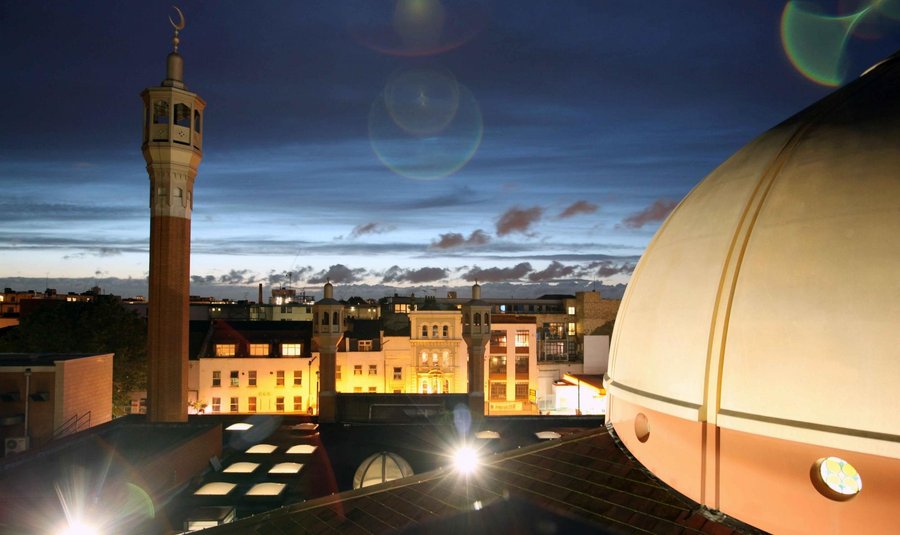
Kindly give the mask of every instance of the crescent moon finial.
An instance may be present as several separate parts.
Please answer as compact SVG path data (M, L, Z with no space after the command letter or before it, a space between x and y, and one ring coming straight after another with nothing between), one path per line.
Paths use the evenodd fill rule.
M177 13L179 17L179 23L176 23L169 15L169 20L171 24L176 31L183 30L185 26L185 18L182 11L178 7L173 5L172 7Z

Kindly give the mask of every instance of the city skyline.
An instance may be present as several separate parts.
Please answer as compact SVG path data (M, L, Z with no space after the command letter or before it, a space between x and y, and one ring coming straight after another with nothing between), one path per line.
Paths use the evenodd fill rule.
M698 182L739 146L831 90L797 71L782 34L784 5L643 2L640 8L601 4L500 3L472 1L443 5L433 0L408 0L389 5L350 1L321 4L278 4L251 14L242 3L183 4L187 25L180 37L187 87L207 100L204 157L196 183L192 248L192 293L252 298L255 284L319 287L327 280L349 288L422 286L439 288L470 285L475 280L515 291L544 293L562 279L565 291L626 283L631 270L664 216ZM171 35L169 3L91 4L0 6L1 38L11 78L0 90L6 102L0 145L0 179L5 191L0 218L1 284L23 290L49 286L78 291L97 283L115 293L146 283L148 237L147 178L140 152L141 110L139 91L162 81ZM883 16L845 44L848 79L900 47L895 21Z

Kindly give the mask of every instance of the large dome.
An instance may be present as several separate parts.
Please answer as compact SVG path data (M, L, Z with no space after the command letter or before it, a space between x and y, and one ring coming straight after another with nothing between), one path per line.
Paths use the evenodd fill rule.
M620 309L613 336L606 384L611 396L609 418L628 449L662 479L697 501L768 530L796 532L878 530L878 513L885 523L895 515L877 507L900 505L900 256L900 57L896 55L853 82L757 138L716 169L682 200L654 237L635 270ZM866 489L848 499L821 490L814 473L823 458L838 456L858 469ZM822 531L804 517L820 515Z

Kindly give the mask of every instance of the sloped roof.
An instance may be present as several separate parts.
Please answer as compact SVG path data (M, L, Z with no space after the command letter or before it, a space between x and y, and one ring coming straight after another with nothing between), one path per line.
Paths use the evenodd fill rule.
M580 531L619 533L712 533L724 535L744 532L739 524L713 519L695 503L656 480L647 470L624 452L607 429L599 428L590 431L516 450L484 459L476 474L467 479L448 467L369 488L346 492L286 507L213 529L212 534L395 533L449 532L449 526L468 525L467 532L488 532L495 523L490 518L528 509L535 518L530 524L520 523L518 532L535 533L540 523L550 523L558 531L580 527Z

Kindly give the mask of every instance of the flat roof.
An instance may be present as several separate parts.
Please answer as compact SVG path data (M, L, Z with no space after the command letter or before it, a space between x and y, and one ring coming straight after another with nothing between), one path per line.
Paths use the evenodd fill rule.
M0 367L42 366L54 366L55 362L60 361L73 360L104 355L109 355L112 353L0 353Z

